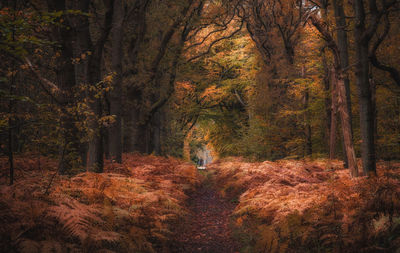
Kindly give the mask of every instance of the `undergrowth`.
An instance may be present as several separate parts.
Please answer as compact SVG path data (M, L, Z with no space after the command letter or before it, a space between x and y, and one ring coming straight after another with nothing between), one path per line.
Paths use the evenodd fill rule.
M235 227L235 236L242 241L242 252L398 252L400 248L400 183L398 175L400 175L400 164L393 164L389 167L382 164L378 165L378 178L362 178L350 179L348 170L344 170L338 161L329 162L325 160L307 161L284 160L273 162L250 163L238 158L230 158L219 161L207 167L215 172L216 185L220 187L221 194L232 199L238 198L239 202L233 215Z
M185 193L194 189L199 182L196 168L192 165L173 158L164 158L131 154L124 157L124 164L107 163L104 173L99 174L87 172L71 177L61 176L54 173L58 162L41 157L39 161L25 157L16 159L16 183L12 186L0 185L0 248L2 252L159 252L169 247L173 233L172 229L186 213L184 202L187 198ZM1 173L6 174L7 164L5 159L0 159ZM46 190L53 175L56 175L47 193Z

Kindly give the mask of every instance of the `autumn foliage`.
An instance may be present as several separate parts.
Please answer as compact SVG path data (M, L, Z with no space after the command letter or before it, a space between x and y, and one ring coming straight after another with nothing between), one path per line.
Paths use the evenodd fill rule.
M239 235L247 246L244 252L391 252L400 247L400 186L398 169L400 164L396 163L378 165L379 178L363 178L351 179L347 172L338 161L329 163L325 160L309 161L282 160L275 162L248 163L238 158L229 158L217 162L211 166L216 176L217 185L222 185L221 193L233 199L237 197L239 203L234 213L235 225L241 231Z
M83 252L116 252L156 252L167 246L173 234L171 228L187 213L183 205L186 198L185 192L192 191L198 182L196 167L177 159L129 154L124 157L124 164L106 163L105 173L99 174L88 172L79 174L70 178L56 174L57 162L44 158L38 159L26 156L16 159L16 183L12 186L0 185L0 248L5 252ZM6 160L1 159L1 173L5 175L7 166ZM54 180L49 184L54 175Z

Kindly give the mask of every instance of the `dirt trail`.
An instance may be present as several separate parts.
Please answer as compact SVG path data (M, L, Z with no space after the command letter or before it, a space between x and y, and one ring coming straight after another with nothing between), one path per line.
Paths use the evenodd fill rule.
M226 201L219 196L215 190L206 183L202 183L204 184L194 193L190 196L189 205L191 215L176 238L179 243L178 247L172 250L172 252L187 253L195 252L210 253L230 253L239 252L237 243L232 239L232 235L229 227L230 217L229 217L236 205Z

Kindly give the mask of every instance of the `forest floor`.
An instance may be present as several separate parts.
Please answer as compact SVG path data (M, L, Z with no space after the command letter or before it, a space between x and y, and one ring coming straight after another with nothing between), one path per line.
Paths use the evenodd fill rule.
M75 175L60 175L56 173L57 159L23 155L15 158L15 183L10 187L6 181L8 170L7 158L0 158L0 252L131 252L166 253L199 252L206 253L302 252L400 252L400 162L381 162L377 164L378 177L368 177L351 178L348 170L343 168L342 162L323 160L288 160L256 162L249 162L241 158L225 158L210 164L205 171L198 171L194 165L178 159L134 154L124 154L124 164L117 164L106 161L104 173L81 172Z
M231 215L236 206L237 205L221 197L212 181L208 178L202 182L198 189L189 196L188 204L188 208L190 211L190 215L179 229L179 233L176 239L179 245L176 249L172 249L173 252L192 252L213 253L217 252L222 253L230 253L239 252L239 245L234 240L232 236L231 225Z

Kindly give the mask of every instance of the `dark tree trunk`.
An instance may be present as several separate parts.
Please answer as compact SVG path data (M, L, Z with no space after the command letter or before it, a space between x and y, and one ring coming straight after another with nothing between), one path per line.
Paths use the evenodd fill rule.
M10 98L9 105L9 115L10 115L8 119L8 152L9 172L9 176L10 176L9 180L9 184L13 186L14 178L14 160L13 156L14 148L13 142L15 141L13 140L14 132L13 134L14 124L13 114L14 108L14 100ZM9 91L10 91L10 95L13 95L14 91L15 82L15 78L14 74L11 78L10 86ZM16 64L13 64L13 71L15 67L14 65Z
M122 0L115 0L114 3L113 15L112 30L112 69L114 73L113 82L113 89L110 93L110 114L115 116L115 121L112 125L109 130L109 148L111 159L112 159L119 163L122 163L122 127L121 122L122 102L122 68L123 50L122 50L124 10L124 5Z
M311 128L310 121L311 123L311 118L309 110L309 89L307 86L304 92L303 103L305 113L304 116L304 128L305 142L304 155L307 156L311 156L312 154L312 143ZM303 65L302 67L302 78L306 77L305 76L305 69Z
M346 96L346 92L344 82L344 78L335 69L335 79L337 90L338 109L339 109L341 121L342 131L344 139L345 148L344 152L348 153L347 154L348 160L348 164L352 177L358 177L358 171L356 158L353 146L353 141L349 116Z
M156 156L157 155L161 155L161 118L160 111L159 111L154 115L153 120L153 129L152 136L153 134L152 148L152 152L154 152Z
M337 91L338 89L336 80L334 79L335 77L336 79L334 70L332 70L331 75L332 79L331 84L332 84L331 89L331 110L330 129L329 146L330 144L329 151L329 158L331 159L335 159L336 138L337 120L337 113L338 109L337 100L338 102L337 94L338 96Z
M104 137L102 141L103 143L104 155L105 159L110 159L109 142L109 135L108 131L103 131L103 135Z
M330 89L330 78L331 76L326 57L326 53L324 49L321 53L322 53L322 61L324 72L324 80L323 78L324 83L325 99L324 98L325 106L325 112L326 122L325 126L324 139L327 140L327 147L330 147L330 138L331 122L331 118L332 110L331 105L332 101L329 95ZM330 149L329 152L330 154Z
M343 0L333 0L334 11L336 20L337 42L340 56L340 60L342 69L346 69L349 65L348 46L348 39L346 29L347 26L345 16L343 5ZM350 122L351 132L353 132L352 125L352 111L350 91L350 84L349 80L348 75L344 73L344 82L345 90L346 94L345 94L347 102L347 110L349 114L349 118ZM345 168L348 168L348 161L345 149L344 139L342 138L343 150L343 156L344 164Z
M126 111L126 122L129 129L126 133L125 136L126 143L123 144L127 152L132 152L136 151L144 153L144 148L139 146L138 144L141 137L139 133L144 131L139 130L142 118L141 113L143 113L140 107L142 96L142 91L143 87L138 87L138 84L134 84L130 87L128 87L128 99L130 100L131 104L128 111ZM128 49L129 59L133 67L132 73L135 74L138 72L138 64L137 60L142 44L147 31L146 14L148 8L151 0L139 0L134 3L137 11L134 12L132 20L134 21L134 32L132 37L131 37Z
M378 139L378 119L377 121L378 114L376 102L376 83L371 74L370 81L370 87L371 91L372 109L374 117L374 136L376 142Z
M356 50L356 80L359 96L360 118L361 144L362 160L364 175L372 175L376 174L375 148L374 133L374 116L372 102L372 97L369 79L369 43L371 35L366 33L365 20L365 13L363 0L355 0L353 6L356 18L356 24L354 29Z
M14 126L14 99L9 99L8 110L9 115L8 122L8 151L9 173L9 184L13 186L14 180L14 156L13 158L14 147L13 142L14 142L13 138L14 134L13 132ZM9 85L9 90L10 96L14 96L15 79L15 75L12 75L11 78ZM13 41L15 41L15 33L16 27L13 27L12 38ZM15 64L13 61L11 68L12 71L15 71ZM15 1L12 8L16 11L16 1Z
M130 134L131 150L129 151L137 151L145 154L145 150L142 141L144 137L144 130L143 132L144 127L141 123L141 114L142 110L140 108L141 95L141 91L138 89L133 89L131 97L134 103L130 112L132 129Z
M337 93L338 107L340 114L341 123L342 131L344 137L345 149L348 159L348 163L351 174L354 178L358 176L358 171L357 164L352 137L351 126L348 109L343 74L343 68L341 67L341 63L339 50L335 41L331 35L327 25L314 15L311 15L310 18L312 23L323 36L324 40L327 42L327 46L331 49L334 57L334 65L332 77L332 87L336 87Z
M80 17L80 29L78 32L78 36L81 46L81 54L87 54L88 50L92 54L87 56L88 60L86 63L85 78L85 82L93 86L102 80L101 67L104 45L108 36L111 27L112 17L112 3L107 1L104 2L110 6L106 6L106 14L105 14L103 30L94 46L91 36L89 22L88 18L85 16ZM103 159L104 148L103 143L103 138L104 130L98 120L102 115L103 108L102 103L102 98L100 97L96 98L96 94L87 94L89 99L92 100L90 106L93 113L93 116L89 118L89 126L93 131L94 135L89 142L88 157L88 162L87 166L89 170L102 173L104 164ZM89 13L89 7L90 1L86 0L84 1L79 1L79 9L85 13Z
M53 34L55 38L53 39L60 44L60 51L61 55L58 62L56 74L59 87L63 92L63 95L60 104L63 109L63 112L60 118L63 139L65 147L64 153L65 154L59 167L60 174L65 174L73 168L82 166L81 155L81 143L78 129L75 124L76 119L73 114L64 109L72 107L75 100L73 90L76 84L75 75L75 68L72 62L73 56L73 49L75 45L75 29L70 24L67 18L65 18L62 26L54 27ZM66 0L54 1L47 0L49 11L64 11L67 9L65 1Z

